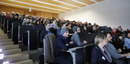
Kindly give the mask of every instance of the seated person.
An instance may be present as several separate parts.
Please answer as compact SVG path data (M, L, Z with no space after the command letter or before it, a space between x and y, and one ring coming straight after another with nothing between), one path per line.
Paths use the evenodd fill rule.
M45 29L41 31L40 36L40 42L43 43L43 39L46 34L50 34L54 31L50 30L50 23L46 23L45 25Z
M111 32L112 36L116 36L117 32L116 34L117 30L116 28L113 28Z
M79 27L78 26L74 26L73 29L74 34L73 35L71 38L72 41L78 45L76 46L82 46L87 44L87 41L85 39L82 43L79 36L80 31L81 32Z
M93 26L91 34L92 33L99 33L99 31L96 26Z
M69 33L73 33L72 29L71 26L72 28L71 24L72 23L69 23L66 28L69 30Z
M123 39L123 35L119 34L118 33L116 40L117 41L113 43L115 44L113 44L119 53L125 53L126 51L126 50Z
M108 42L106 46L105 44L105 48L108 50L112 57L114 61L118 63L119 64L126 64L128 62L125 60L121 60L121 58L129 56L127 57L130 57L130 53L125 54L121 54L117 52L116 48L110 43L112 40L111 34L109 33L104 34L106 35Z
M50 28L52 28L57 29L58 28L57 23L57 21L55 20L50 24Z
M82 32L86 34L88 34L87 27L88 26L83 26Z
M112 64L112 59L110 54L108 50L104 47L107 43L107 39L106 38L103 34L100 34L96 36L95 39L95 44L97 44L92 50L91 60L91 64Z
M22 25L29 25L30 21L30 18L28 18L22 22Z
M125 47L126 45L127 49L130 49L130 32L126 34L126 38L124 39L125 43Z
M68 29L64 28L63 27L60 33L62 34L57 38L56 44L56 48L55 55L56 60L58 63L59 64L73 64L72 59L72 58L69 52L65 52L70 48L75 46L74 45L72 41L70 43L68 39L67 39L69 35Z

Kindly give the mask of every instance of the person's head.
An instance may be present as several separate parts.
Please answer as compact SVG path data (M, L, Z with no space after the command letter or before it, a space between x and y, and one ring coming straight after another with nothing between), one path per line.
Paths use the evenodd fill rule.
M129 38L130 38L130 32L128 33L126 33L126 37Z
M29 22L30 22L30 18L27 18L26 21Z
M74 34L77 30L78 26L74 26L73 28L73 32Z
M115 32L118 30L115 28L114 27L112 31Z
M118 30L118 31L122 31L122 29L119 25Z
M46 23L45 26L45 28L49 30L50 28L50 23Z
M71 23L69 23L68 26L71 27Z
M105 36L106 35L100 34L96 36L95 39L95 44L99 44L106 45L108 42Z
M122 34L118 34L118 39L122 40L123 39L123 35Z
M79 26L77 29L77 33L80 33L81 31Z
M68 29L64 28L62 28L60 34L65 37L69 37L69 34Z
M40 24L40 21L38 20L37 19L35 24L38 25Z
M17 13L14 17L16 19L18 19L18 15L19 16Z
M87 28L85 25L83 29L84 30L85 30L86 32Z
M111 42L112 40L112 38L111 33L105 33L105 35L108 41Z
M97 27L95 26L93 26L93 30L97 30Z
M62 28L66 28L66 24L64 24L63 23Z
M55 20L53 20L53 24L57 24L57 21Z

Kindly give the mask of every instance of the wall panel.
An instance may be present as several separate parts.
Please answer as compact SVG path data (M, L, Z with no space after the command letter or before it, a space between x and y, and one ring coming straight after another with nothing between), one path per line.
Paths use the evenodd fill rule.
M28 12L30 11L28 9L18 8L7 6L0 5L0 11L9 12L15 11L13 12L17 13L17 12L23 15L24 14L35 15L42 16L48 18L49 17L53 17L58 18L58 14L51 13L40 11L32 10L32 12Z

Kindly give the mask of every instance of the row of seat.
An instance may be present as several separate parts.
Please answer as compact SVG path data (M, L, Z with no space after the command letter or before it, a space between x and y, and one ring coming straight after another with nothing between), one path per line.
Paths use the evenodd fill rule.
M14 44L19 44L23 46L21 47L23 51L26 50L30 51L31 50L35 50L39 48L40 47L42 47L42 43L40 43L39 38L41 30L44 30L45 29L44 25L35 25L33 26L21 25L20 21L15 22L11 22L10 19L12 18L8 18L1 16L0 17L0 21L1 29L3 29L4 33L7 33L9 37L11 37L14 42ZM92 49L94 45L91 44L94 44L94 39L97 34L98 34L100 33L96 33L90 34L82 33L80 37L82 42L84 40L88 41L89 44L86 46L73 48L68 50L72 55L73 59L73 64L84 64L88 63L90 64L91 54L91 49ZM102 26L102 30L106 30L107 32L107 28L103 27ZM88 27L88 31L89 29L91 32L92 28L93 27ZM28 47L27 48L27 49L24 48ZM43 51L46 52L45 50ZM47 62L49 61L44 61ZM45 49L47 48L43 48Z

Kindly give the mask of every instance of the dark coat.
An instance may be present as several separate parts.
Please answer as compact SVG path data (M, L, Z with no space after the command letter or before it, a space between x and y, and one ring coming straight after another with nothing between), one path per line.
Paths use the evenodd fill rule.
M72 58L69 52L66 52L68 49L75 46L74 44L69 44L69 41L69 40L61 35L57 38L56 45L55 56L56 60L58 63L59 64L74 64L72 62ZM66 46L66 44L68 44L70 45Z
M47 29L45 29L41 31L40 36L40 42L43 43L43 40L44 36L48 34L49 33L45 30ZM50 29L50 32L53 33L53 30Z
M67 54L69 53L65 51L69 50L68 49L76 46L76 44L69 44L69 41L69 40L61 35L57 38L56 45L55 57L56 56L61 56L65 54L66 56L66 52ZM66 44L68 44L70 45L66 46Z
M112 64L110 63L109 63L107 59L105 57L98 45L97 45L92 49L91 58L91 64Z

